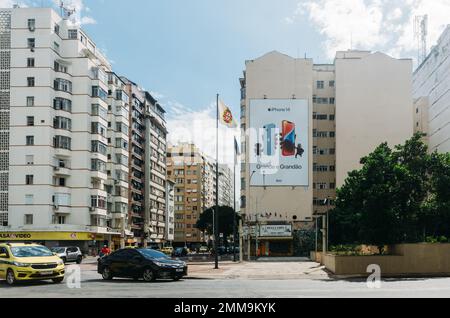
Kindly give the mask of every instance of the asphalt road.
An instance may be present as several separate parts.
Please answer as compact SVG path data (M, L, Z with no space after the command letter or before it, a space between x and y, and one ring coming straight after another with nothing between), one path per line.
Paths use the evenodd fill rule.
M324 279L314 280L308 279L286 280L252 280L246 279L242 280L230 279L224 280L202 279L188 279L177 282L169 281L161 281L154 283L135 282L131 280L118 279L111 281L103 281L93 265L84 265L82 268L80 288L69 288L66 283L58 285L46 282L35 282L31 284L25 284L14 287L9 287L1 280L0 285L0 298L95 298L99 297L162 298L257 298L300 297L304 298L315 297L325 298L334 297L345 297L368 298L387 297L391 298L404 297L427 297L450 298L450 278L420 279L400 279L384 280L380 289L369 289L364 280L349 280L339 281L331 279Z

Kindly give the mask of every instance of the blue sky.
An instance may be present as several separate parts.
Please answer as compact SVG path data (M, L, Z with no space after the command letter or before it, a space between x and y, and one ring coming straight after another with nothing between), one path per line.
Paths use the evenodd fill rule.
M200 0L168 0L160 1L136 0L126 1L116 0L98 1L85 1L98 24L84 26L100 47L106 49L108 57L114 61L114 67L118 73L127 75L147 89L164 95L165 99L173 100L193 109L206 108L214 99L216 93L220 93L225 101L238 113L240 97L238 80L242 73L245 60L256 58L268 51L277 49L289 54L303 56L308 49L308 55L324 60L317 44L319 35L307 23L287 24L283 21L297 6L297 0L284 0L281 7L278 1L266 0L230 0L222 1Z

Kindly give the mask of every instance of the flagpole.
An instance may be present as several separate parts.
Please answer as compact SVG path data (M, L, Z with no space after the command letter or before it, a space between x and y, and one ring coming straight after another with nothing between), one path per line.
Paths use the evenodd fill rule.
M219 174L219 94L217 94L216 99L217 114L216 127L216 197L215 199L216 203L214 219L214 239L215 261L215 269L219 269L218 247L219 231Z
M236 146L237 144L236 137L234 137L234 158L233 179L233 186L232 188L234 193L233 194L234 205L233 226L233 261L235 262L237 261L236 254L236 234L237 230L236 217L236 176L237 156L237 150Z

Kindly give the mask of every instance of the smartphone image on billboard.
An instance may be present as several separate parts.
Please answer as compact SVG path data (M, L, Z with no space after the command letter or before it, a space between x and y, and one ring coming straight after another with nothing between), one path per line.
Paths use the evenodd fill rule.
M265 126L264 125L265 133L264 139L266 142L266 146L265 144L266 150L266 155L269 156L273 156L275 151L275 144L276 142L275 137L275 133L276 125L271 123Z
M295 156L296 154L296 137L295 124L289 121L285 120L282 123L282 155L285 157Z

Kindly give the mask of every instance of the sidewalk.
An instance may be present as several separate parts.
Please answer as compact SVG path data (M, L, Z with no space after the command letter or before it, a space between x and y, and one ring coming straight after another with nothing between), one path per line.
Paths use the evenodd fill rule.
M311 262L294 262L250 262L238 263L228 262L220 263L220 268L217 270L214 269L214 263L202 264L190 264L188 279L218 279L222 280L235 279L266 280L279 280L302 279L317 279L315 280L331 279L320 264Z

